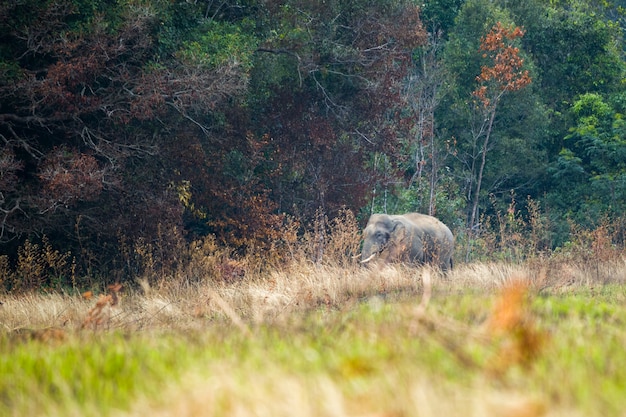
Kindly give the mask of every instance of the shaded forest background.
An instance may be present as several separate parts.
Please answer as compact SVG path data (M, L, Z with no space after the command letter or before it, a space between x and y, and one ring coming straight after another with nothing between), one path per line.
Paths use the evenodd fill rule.
M148 264L172 267L184 261L181 246L212 250L228 247L232 256L255 254L267 262L282 262L299 236L323 229L352 212L361 225L372 212L420 211L438 216L454 230L462 250L457 256L470 260L481 256L481 238L490 228L501 227L499 237L531 234L533 252L564 250L581 231L606 228L612 244L624 244L626 196L626 90L623 34L625 11L622 1L536 0L449 0L418 2L395 0L180 1L172 0L0 0L0 265L0 283L7 289L75 284L79 276L104 283L130 279ZM237 263L224 265L237 274Z

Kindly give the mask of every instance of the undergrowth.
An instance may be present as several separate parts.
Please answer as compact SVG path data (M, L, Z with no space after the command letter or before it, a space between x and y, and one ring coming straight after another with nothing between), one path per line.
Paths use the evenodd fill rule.
M17 260L0 254L0 289L13 293L22 293L33 291L80 293L88 290L101 291L114 284L137 287L138 283L158 288L193 284L232 285L267 278L274 271L292 270L310 264L320 267L358 268L361 239L361 227L352 212L346 210L331 220L320 211L314 221L298 233L297 222L288 222L280 233L283 237L271 251L225 247L211 235L189 242L179 240L165 248L157 242L136 241L131 243L120 237L121 249L119 267L106 270L79 271L75 256L55 250L45 237L38 243L27 240L18 252ZM529 265L534 269L546 269L562 279L581 280L576 271L595 282L610 281L615 269L621 268L626 251L626 241L623 228L623 219L602 219L595 229L585 229L571 223L570 239L560 247L552 248L548 222L532 199L525 203L523 213L513 198L506 212L482 220L480 229L470 236L465 230L456 230L455 264L500 262Z

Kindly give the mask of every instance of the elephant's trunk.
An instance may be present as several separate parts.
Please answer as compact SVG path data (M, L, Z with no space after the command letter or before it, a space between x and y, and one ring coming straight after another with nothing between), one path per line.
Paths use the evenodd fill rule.
M365 238L361 253L361 263L363 264L367 263L373 259L379 252L377 247L367 238Z

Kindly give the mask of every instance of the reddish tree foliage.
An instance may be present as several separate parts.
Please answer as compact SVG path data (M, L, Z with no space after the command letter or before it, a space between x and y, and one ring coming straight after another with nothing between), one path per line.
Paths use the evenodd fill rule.
M206 132L203 118L226 99L245 90L247 76L235 60L217 68L206 68L189 64L177 56L159 57L155 27L159 26L158 16L149 5L128 8L115 23L97 13L77 29L75 20L82 18L76 2L65 0L38 4L31 10L21 10L20 2L0 8L2 41L9 45L4 54L12 53L16 68L0 73L0 93L3 105L0 114L0 218L3 233L0 238L4 241L44 229L51 231L57 228L73 233L68 218L75 217L98 200L101 212L91 211L82 223L82 235L87 236L90 228L98 226L94 233L114 240L119 230L136 235L150 232L142 224L121 214L134 213L144 219L158 199L177 201L166 196L169 174L177 162L160 152L184 122Z
M17 172L23 168L23 163L16 159L14 151L10 148L5 148L0 155L0 193L10 192L16 189L18 179L17 176Z
M491 67L486 65L481 67L481 72L477 79L479 86L473 93L482 103L485 108L497 105L497 100L506 92L519 90L530 84L531 80L528 70L522 69L524 61L519 55L519 48L512 45L514 40L523 36L525 31L518 27L506 28L501 22L497 22L488 34L481 39L480 51L484 51L483 58L488 58L492 63Z
M49 198L51 207L57 204L67 205L80 200L87 201L93 201L97 199L102 191L105 173L93 156L70 151L62 147L49 152L40 167L39 177L43 184L45 196Z

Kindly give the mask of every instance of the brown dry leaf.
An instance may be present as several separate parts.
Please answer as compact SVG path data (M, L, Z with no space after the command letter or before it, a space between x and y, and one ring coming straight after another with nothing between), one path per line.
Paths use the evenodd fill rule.
M82 297L87 300L91 300L93 297L93 292L91 291L87 291L82 294Z

